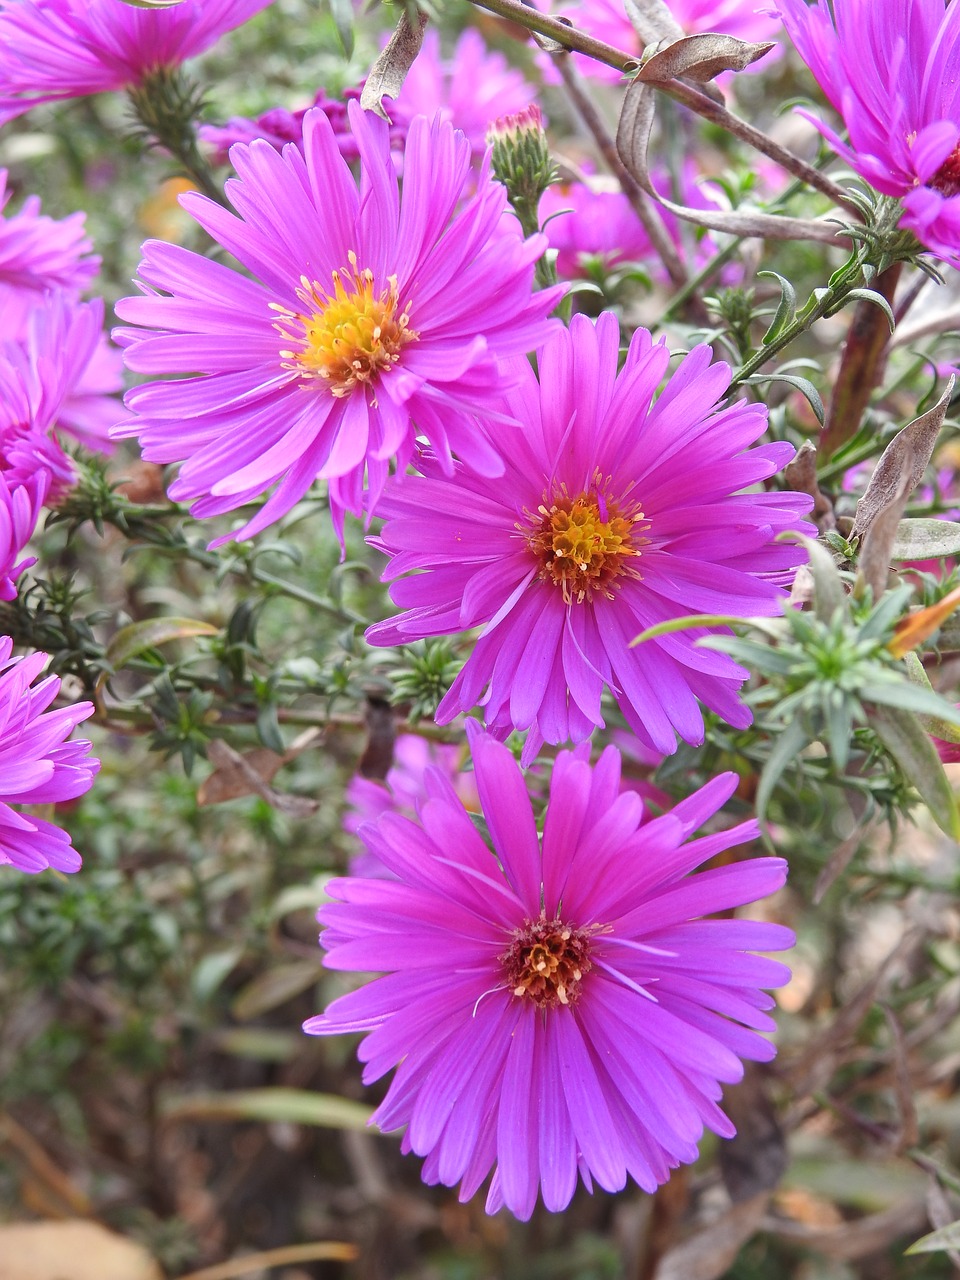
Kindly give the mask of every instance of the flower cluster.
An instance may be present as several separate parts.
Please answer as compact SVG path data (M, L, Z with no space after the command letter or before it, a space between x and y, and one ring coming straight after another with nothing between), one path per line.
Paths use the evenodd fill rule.
M742 1078L742 1058L766 1061L772 1057L769 987L783 985L790 971L772 960L749 953L789 948L794 936L782 926L737 919L703 920L704 914L744 906L782 886L786 864L766 857L690 875L708 859L757 835L754 821L692 841L690 837L730 796L737 778L724 774L665 815L640 826L642 805L635 793L619 791L620 756L609 746L593 769L584 750L558 754L540 840L522 777L510 753L473 725L469 729L478 791L494 849L485 846L444 773L430 769L418 822L388 813L359 833L394 878L337 880L327 885L334 902L319 911L329 968L385 974L304 1024L310 1034L365 1033L359 1052L367 1084L398 1068L374 1121L385 1131L405 1127L403 1149L425 1157L424 1180L460 1186L460 1199L469 1199L495 1167L487 1198L488 1212L506 1206L521 1219L530 1218L539 1192L550 1211L567 1207L579 1179L615 1192L630 1178L651 1191L679 1164L694 1160L704 1128L729 1137L734 1129L719 1106L722 1084Z

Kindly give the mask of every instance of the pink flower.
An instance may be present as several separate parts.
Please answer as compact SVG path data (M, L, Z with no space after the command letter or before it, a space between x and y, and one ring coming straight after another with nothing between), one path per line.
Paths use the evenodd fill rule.
M487 128L499 117L522 111L535 99L535 90L516 69L511 68L502 54L490 51L479 33L469 26L461 35L449 60L441 55L439 36L435 30L427 29L421 50L407 75L400 93L388 110L395 122L409 127L415 117L421 114L431 118L437 113L466 134L475 156L485 153Z
M77 294L87 287L99 270L100 259L92 253L93 246L84 229L85 213L77 212L61 220L41 215L39 198L30 195L17 213L0 216L0 338L12 335L45 291L63 289ZM11 194L7 189L7 171L0 168L0 215L3 215Z
M254 119L233 116L224 126L202 125L199 130L200 139L215 149L215 162L221 164L227 161L229 148L237 142L248 143L262 138L279 151L290 141L302 147L304 119L309 107L293 112L277 106ZM317 91L313 105L323 111L330 121L337 139L341 153L346 160L355 161L359 159L359 149L348 119L348 102L359 101L362 89L361 85L346 90L341 98L328 98L323 89ZM401 152L405 140L406 128L399 124L392 124L390 130L391 146Z
M584 748L557 756L541 838L522 776L509 752L470 723L468 727L480 798L493 849L484 843L442 771L430 769L418 822L389 813L362 829L362 838L394 878L333 880L326 887L334 901L318 912L328 968L384 975L335 1000L303 1028L312 1035L360 1033L365 1085L397 1070L373 1121L384 1131L405 1128L401 1149L424 1157L423 1181L459 1187L459 1199L470 1200L493 1168L486 1211L506 1207L521 1220L530 1218L540 1194L548 1211L563 1211L579 1181L617 1192L631 1179L650 1192L678 1165L694 1161L705 1128L729 1138L735 1129L720 1107L722 1084L742 1079L742 1059L770 1061L776 1049L761 1033L774 1030L768 988L784 985L790 970L755 951L783 950L794 943L792 931L773 923L703 916L754 902L782 886L787 866L780 858L756 858L691 874L715 854L755 838L755 821L693 840L692 835L728 800L738 779L722 774L665 815L641 825L642 803L635 794L619 792L620 756L610 746L592 768Z
M955 72L960 53L960 5L937 0L831 0L835 21L827 1L780 0L780 14L791 38L834 108L841 114L849 134L849 145L824 123L811 120L839 155L880 193L903 200L903 213L898 224L911 231L927 248L955 266L960 266L960 83Z
M383 783L357 775L347 784L346 795L349 811L344 818L343 827L349 833L357 835L366 823L379 819L384 813L391 812L413 817L427 797L426 780L427 771L439 769L448 780L465 807L473 812L479 808L474 773L463 771L463 750L454 744L432 743L415 734L404 734L397 738L394 748L394 761ZM375 855L366 850L351 859L351 874L365 876L389 874Z
M556 325L547 319L562 291L532 292L533 264L546 246L542 236L523 241L516 219L505 217L506 191L483 170L473 196L469 143L447 123L416 117L409 129L402 197L391 155L388 125L349 103L350 118L361 157L360 191L326 114L314 108L305 118L303 151L290 145L280 155L265 141L235 147L230 155L240 177L226 186L239 217L194 193L181 202L220 245L232 252L245 272L173 245L148 240L139 274L144 297L123 299L116 311L135 327L117 331L129 368L150 375L200 375L146 383L126 396L138 418L117 434L139 436L147 461L184 463L169 496L191 503L199 518L231 512L277 486L265 504L235 535L247 539L288 512L318 478L327 479L331 514L340 537L345 511L373 511L394 458L402 471L414 454L418 434L429 438L450 473L453 452L487 474L498 474L503 464L477 421L500 422L501 359L530 350Z
M780 22L760 0L667 0L667 4L678 24L687 35L711 32L726 34L748 42L765 42L776 38L780 32ZM623 0L572 0L554 7L572 20L575 26L618 49L639 59L643 51L639 38L626 12ZM617 70L589 58L576 55L579 69L586 74L608 81L618 81L621 77ZM751 64L759 71L767 68L778 53L774 50L765 55L758 64Z
M506 395L505 408L525 429L500 435L505 471L494 480L461 467L450 477L428 456L419 463L423 475L398 477L388 485L380 509L387 522L377 543L390 558L391 598L407 612L369 628L373 644L395 644L482 627L471 654L437 711L440 724L480 703L492 732L529 731L522 760L528 764L543 743L581 742L602 724L601 694L607 686L640 743L667 754L676 750L676 735L697 744L705 729L698 700L739 728L752 719L737 693L748 673L724 655L696 647L703 629L678 632L631 649L632 638L651 625L691 613L778 614L787 596L781 585L806 556L795 545L774 542L778 532L800 528L812 501L804 494L755 491L793 457L792 446L780 442L747 449L766 429L766 407L741 401L716 409L731 374L703 345L684 358L654 403L653 395L665 376L671 353L643 328L634 333L622 371L617 373L620 336L615 316L604 312L596 325L579 315L539 353L540 383L525 360L515 362L516 389Z
M175 7L145 10L117 0L0 0L0 125L39 104L139 85L150 72L176 66L211 47L224 33L240 25L269 4L272 0L184 0Z
M22 813L13 805L45 805L73 799L88 791L101 763L88 755L92 744L85 740L66 741L75 726L95 711L92 702L82 702L55 710L47 710L60 692L61 680L52 674L33 685L49 658L42 651L12 659L12 640L0 636L0 864L9 864L24 872L35 873L51 867L65 873L79 870L82 858L73 848L68 834L45 819Z

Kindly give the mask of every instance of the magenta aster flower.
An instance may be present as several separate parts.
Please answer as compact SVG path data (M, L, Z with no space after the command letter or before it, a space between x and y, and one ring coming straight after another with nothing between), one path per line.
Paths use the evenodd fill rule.
M481 35L472 28L467 28L459 38L450 58L442 57L439 36L435 30L427 29L421 50L406 77L399 95L389 108L389 113L397 123L409 126L417 115L434 116L437 112L465 134L475 155L485 153L487 129L499 117L520 112L534 101L536 91L515 68L511 68L502 54L488 49Z
M477 811L479 807L474 773L463 771L462 749L454 744L432 743L415 734L405 734L398 737L394 746L394 761L383 782L356 775L347 786L345 794L349 809L343 820L344 830L356 835L363 826L390 811L412 817L427 798L426 775L428 769L439 769L449 781L462 803L468 810ZM364 851L350 860L351 875L373 876L386 874L383 865L370 851Z
M955 266L960 266L960 86L955 71L960 52L960 6L936 0L833 0L834 19L826 0L809 5L803 0L779 0L780 13L788 33L834 108L841 114L849 134L849 146L826 124L810 118L838 154L880 193L903 200L901 226L913 232L926 247Z
M776 38L780 31L780 22L760 0L753 4L748 0L667 0L667 5L680 27L689 35L710 32L726 34L748 42L765 42ZM643 51L638 35L627 15L623 0L566 0L561 4L539 6L561 12L570 18L577 27L639 60ZM599 79L614 81L622 78L617 70L586 57L574 55L580 71ZM779 54L774 50L766 54L755 70L765 69Z
M233 116L224 126L200 125L199 138L214 149L216 163L227 163L229 147L237 143L248 143L262 138L279 151L290 141L302 146L304 121L308 108L292 112L282 107L275 107L254 119ZM346 160L355 161L359 159L357 141L350 127L348 116L348 102L360 100L363 84L347 89L341 98L328 98L323 89L318 90L312 105L321 109L330 121L336 135L341 153ZM402 150L406 135L406 128L397 122L390 126L391 146L398 151Z
M53 710L47 710L60 692L61 679L51 675L34 685L49 657L40 651L12 659L12 641L7 637L0 638L0 864L10 864L24 872L35 873L50 868L72 873L81 867L81 859L64 831L42 818L25 814L10 806L49 804L72 800L88 791L101 763L88 755L92 744L85 740L66 741L73 729L95 711L92 702L84 702Z
M272 0L184 0L173 8L141 9L119 0L0 0L0 125L37 105L138 85L153 71L177 66L211 47L224 33L240 25L269 4Z
M10 334L13 326L21 324L26 314L44 292L59 288L76 294L87 287L99 270L100 259L92 253L92 243L84 230L85 214L79 211L59 221L41 214L39 198L30 195L17 213L3 215L11 196L7 189L7 171L0 168L0 332Z
M185 207L256 279L177 246L148 240L140 273L144 297L121 300L116 311L135 326L117 333L130 369L147 374L202 374L138 386L126 398L138 418L118 434L139 435L146 460L165 463L185 460L169 496L192 503L195 516L230 512L278 485L267 502L236 536L250 537L290 510L318 477L328 480L331 514L342 538L343 512L373 510L394 457L402 470L413 455L417 434L428 437L451 472L451 451L489 476L504 465L476 421L502 418L491 408L503 381L498 359L527 351L557 325L546 318L559 299L559 289L532 292L533 265L547 243L540 235L524 241L515 218L505 217L506 192L484 171L473 195L463 198L471 176L469 143L447 123L414 119L406 146L402 198L391 156L388 125L351 103L348 110L362 161L359 192L326 114L313 109L304 120L304 150L289 145L280 156L267 142L235 147L230 156L240 177L226 186L239 218L196 193L181 197Z
M494 481L462 468L449 478L427 457L419 477L399 477L388 486L379 510L387 519L378 546L392 557L385 578L416 572L391 587L392 598L408 611L367 631L373 644L393 644L483 626L470 657L437 711L440 724L480 703L492 731L529 730L523 761L531 761L542 742L581 741L602 723L601 692L607 686L640 742L661 752L674 752L677 734L689 742L702 742L704 730L698 699L733 725L743 728L752 718L737 693L748 673L726 656L695 646L702 630L679 632L631 649L631 639L653 624L690 613L777 614L785 602L782 583L805 557L795 544L774 543L777 533L798 527L812 500L796 493L741 492L772 477L794 455L791 446L780 442L747 449L766 430L766 407L741 401L716 410L731 373L701 345L684 359L653 403L671 354L644 329L634 334L623 370L617 374L619 329L615 316L605 312L596 325L579 315L539 353L540 383L525 362L517 362L518 388L507 397L507 412L524 422L524 431L501 435L506 473Z
M374 1120L384 1132L406 1126L402 1149L425 1157L424 1181L460 1187L460 1200L471 1198L494 1165L487 1212L506 1206L522 1220L531 1217L539 1191L548 1210L561 1211L572 1198L578 1179L616 1192L631 1178L650 1192L679 1164L694 1161L704 1128L731 1137L735 1129L719 1107L721 1084L742 1078L741 1058L768 1061L776 1049L757 1032L771 1031L773 1001L762 988L781 986L790 978L786 966L750 952L786 949L795 939L784 926L741 919L705 920L703 914L748 905L784 884L786 863L776 858L755 859L689 875L715 854L755 838L755 821L698 839L687 840L730 797L738 779L724 774L661 817L639 826L642 803L634 793L619 793L620 757L610 746L592 768L585 748L557 756L541 842L521 774L509 751L468 724L480 797L494 849L488 849L443 774L432 770L419 824L391 813L363 829L363 838L397 879L338 879L327 885L334 902L319 911L329 968L386 974L336 1001L304 1027L310 1034L368 1033L359 1050L366 1085L398 1068Z

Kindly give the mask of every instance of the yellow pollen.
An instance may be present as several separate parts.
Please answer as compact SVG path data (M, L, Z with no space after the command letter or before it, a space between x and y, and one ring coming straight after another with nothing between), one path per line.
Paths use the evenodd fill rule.
M307 378L320 378L335 397L346 397L358 386L369 384L392 369L399 362L403 345L418 339L419 334L409 328L410 302L401 308L396 275L387 278L387 287L376 293L372 270L359 268L356 253L348 253L349 266L333 272L331 290L326 290L318 283L301 276L301 288L296 292L305 310L293 311L273 303L272 308L280 317L274 326L291 348L279 351L284 366Z
M639 576L629 561L641 555L639 544L647 540L637 536L637 526L645 527L643 512L638 509L629 514L621 514L615 503L603 502L595 492L584 492L571 499L564 489L548 506L545 500L534 517L535 527L524 531L531 551L541 563L539 578L560 586L565 603L581 603L599 593L612 599L611 584L622 575Z
M582 978L591 968L589 956L592 928L577 929L565 924L558 919L548 920L543 916L536 920L528 920L514 933L510 946L499 958L505 970L508 988L514 997L530 999L539 1007L567 1006L576 1001Z

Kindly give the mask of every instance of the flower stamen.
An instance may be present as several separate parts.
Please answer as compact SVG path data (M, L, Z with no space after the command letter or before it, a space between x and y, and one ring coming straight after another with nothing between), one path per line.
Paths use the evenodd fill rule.
M927 185L948 198L960 194L960 144L951 153L929 181Z
M529 997L539 1007L568 1006L578 1000L582 978L592 967L589 957L590 930L577 928L557 919L547 920L543 917L537 920L527 920L521 929L516 930L511 945L499 958L506 972L506 987L517 998Z
M370 384L398 364L403 346L420 336L409 328L411 302L401 308L396 275L387 278L387 287L376 294L373 273L369 268L359 269L356 253L348 253L349 266L333 271L331 291L303 276L297 294L305 309L300 313L272 303L280 318L274 325L283 339L295 345L279 352L284 365L308 379L322 379L336 398L350 395L357 386Z
M525 530L529 548L541 563L539 579L560 586L565 603L581 603L599 593L612 599L611 585L622 575L639 576L629 561L641 555L639 544L645 540L637 537L637 525L645 520L640 508L622 514L617 504L607 500L596 490L582 492L572 499L563 487L548 505L546 497L532 518L539 521L533 530Z

